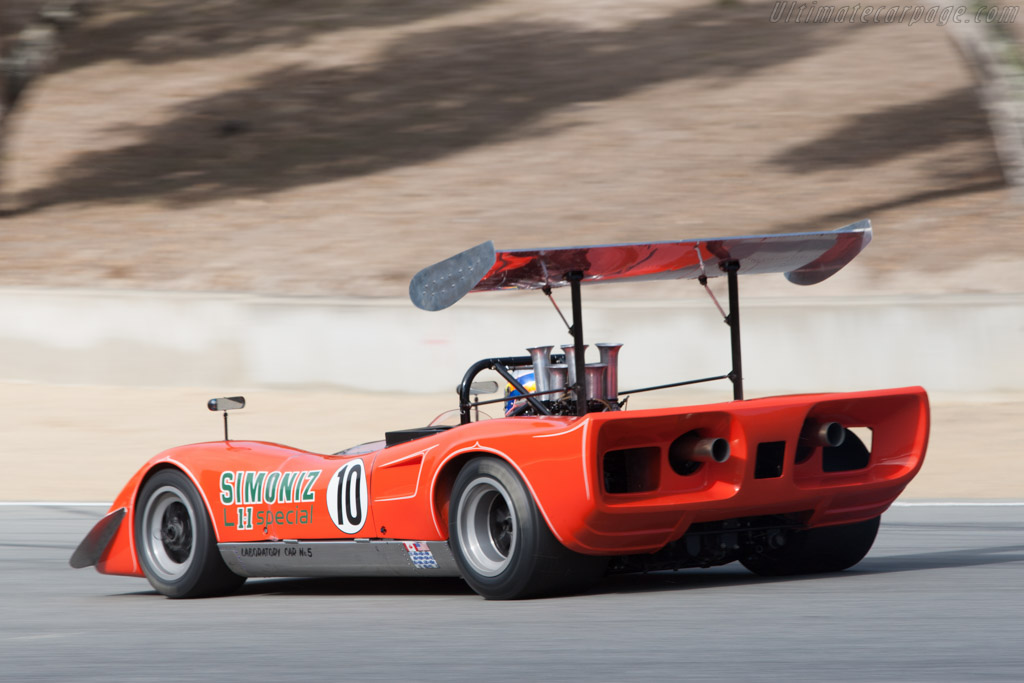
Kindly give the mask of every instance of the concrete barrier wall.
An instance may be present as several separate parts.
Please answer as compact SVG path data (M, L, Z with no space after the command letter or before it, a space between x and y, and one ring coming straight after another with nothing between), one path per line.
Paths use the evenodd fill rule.
M452 390L469 364L485 356L525 354L527 345L568 343L571 339L553 309L539 296L474 295L442 313L419 312L407 300L360 300L143 292L40 290L0 289L0 379L72 384L98 384L257 387L316 385L375 391L439 392ZM744 364L748 393L862 389L919 384L934 392L988 393L1018 391L1024 383L1024 294L885 298L744 299L742 308ZM585 331L588 342L622 341L620 385L623 389L724 373L729 369L729 330L707 299L680 301L585 301Z

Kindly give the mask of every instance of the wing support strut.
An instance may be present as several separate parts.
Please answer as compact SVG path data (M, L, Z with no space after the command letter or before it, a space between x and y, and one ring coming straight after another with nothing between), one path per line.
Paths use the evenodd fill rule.
M581 284L584 274L580 271L573 271L565 275L570 284L573 321L571 329L574 346L576 384L574 388L576 399L577 415L582 416L588 412L588 405L586 393L586 379L584 354L585 350L582 322Z
M740 311L738 289L738 273L740 266L739 261L731 260L720 265L727 275L729 302L729 314L724 321L730 326L731 347L732 369L728 376L733 385L733 400L744 400L740 327Z

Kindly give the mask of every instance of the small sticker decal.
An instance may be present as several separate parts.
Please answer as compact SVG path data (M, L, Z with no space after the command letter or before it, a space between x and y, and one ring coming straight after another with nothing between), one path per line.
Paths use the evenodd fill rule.
M439 567L426 542L405 542L404 546L414 566L419 569L438 569Z
M354 459L341 466L329 481L326 496L327 507L332 521L343 533L354 534L360 531L366 522L368 509L368 492L365 468L362 459Z

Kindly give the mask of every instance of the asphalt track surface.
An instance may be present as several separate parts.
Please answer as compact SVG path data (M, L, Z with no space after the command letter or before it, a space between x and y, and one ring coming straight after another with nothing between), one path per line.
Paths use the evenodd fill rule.
M519 602L488 602L476 596L459 580L251 580L238 595L217 599L174 602L156 595L142 579L102 576L91 570L71 570L66 562L77 542L104 510L96 506L0 506L0 681L10 681L551 680L1021 681L1024 677L1024 506L895 507L886 514L875 549L854 571L802 579L758 579L738 566L609 579L586 596Z

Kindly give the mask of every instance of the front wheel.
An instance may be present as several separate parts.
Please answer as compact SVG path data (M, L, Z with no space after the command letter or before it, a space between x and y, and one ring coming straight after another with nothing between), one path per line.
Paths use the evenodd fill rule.
M497 458L481 457L471 461L461 470L454 483L449 510L449 532L451 549L462 576L475 591L487 599L514 599L581 590L602 574L607 565L607 558L579 555L562 546L552 534L525 485L512 467Z
M203 502L189 479L179 470L166 469L156 473L145 483L139 495L134 518L134 531L138 555L143 571L150 583L159 592L171 598L190 598L226 594L238 588L246 579L228 570L219 553L211 524Z
M781 576L842 571L860 562L873 545L880 523L880 516L862 522L809 529L790 534L783 545L747 555L741 558L741 563L749 570L761 576Z

